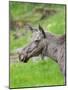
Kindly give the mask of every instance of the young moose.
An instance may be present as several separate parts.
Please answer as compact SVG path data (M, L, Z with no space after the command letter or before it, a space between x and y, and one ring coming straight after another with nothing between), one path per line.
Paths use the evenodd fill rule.
M37 36L27 47L23 48L19 54L19 60L25 63L26 62L32 57L33 57L41 55L44 57L45 56L52 58L54 60L59 64L61 72L65 75L65 35L60 35L62 36L56 37L57 36L50 34L52 33L44 32L44 31L40 25L39 27L39 33L37 34L40 34L35 36ZM39 40L39 35L41 37Z

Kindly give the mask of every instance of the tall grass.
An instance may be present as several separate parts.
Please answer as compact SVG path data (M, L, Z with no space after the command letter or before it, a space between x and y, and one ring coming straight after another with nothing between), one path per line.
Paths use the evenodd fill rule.
M34 63L30 60L29 62L24 64L25 63L18 63L9 65L11 66L10 75L10 87L12 88L27 87L42 86L49 86L60 85L64 85L63 75L61 73L59 69L59 67L53 60L49 59L46 61L39 61Z

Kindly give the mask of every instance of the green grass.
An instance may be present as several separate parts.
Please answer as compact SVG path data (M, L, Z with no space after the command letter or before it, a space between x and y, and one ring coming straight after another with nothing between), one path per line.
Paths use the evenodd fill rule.
M49 86L54 85L64 85L63 81L64 83L63 77L59 69L58 63L57 65L54 61L53 61L50 59L46 60L48 61L39 61L35 63L31 62L31 59L29 62L24 64L24 63L11 64L10 77L10 87L14 88L21 87L25 87L40 86L47 86L51 85Z
M48 60L47 58L47 61L42 60L37 62L32 62L32 59L30 59L28 63L20 63L22 62L14 63L10 63L10 88L28 87L37 86L43 86L64 85L64 80L63 76L60 71L59 68L58 64L49 58ZM27 21L30 21L31 24L35 26L38 26L40 24L44 29L45 31L45 27L46 28L53 33L58 34L56 35L63 34L65 31L65 20L64 5L54 5L40 4L42 5L38 4L31 4L33 5L26 3L22 5L22 3L18 3L14 2L13 5L10 5L10 9L13 17L13 19L23 19ZM29 43L30 43L30 41L29 36L31 39L31 33L26 33L26 35L25 36L21 36L21 37L15 40L13 35L14 33L14 31L10 31L10 52L14 52L17 48L22 47ZM37 8L40 7L45 7L54 8L58 10L58 11L55 15L51 16L50 15L47 19L46 17L45 19L40 21L40 19L41 15L39 14L34 13L32 12L33 8ZM29 9L28 7L29 5Z

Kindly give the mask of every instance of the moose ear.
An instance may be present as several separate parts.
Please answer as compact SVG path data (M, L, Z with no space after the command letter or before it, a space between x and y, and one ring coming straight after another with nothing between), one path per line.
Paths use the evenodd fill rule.
M39 27L40 33L41 31L45 39L46 37L46 35L42 27L39 25Z
M31 31L32 33L33 31L33 29L32 25L28 24L26 24L25 27L26 29Z

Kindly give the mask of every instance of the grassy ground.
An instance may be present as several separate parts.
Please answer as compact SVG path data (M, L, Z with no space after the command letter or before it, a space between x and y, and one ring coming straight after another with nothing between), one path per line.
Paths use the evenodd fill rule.
M33 63L34 62L29 61L29 62L25 64L21 63L11 64L10 66L12 67L10 71L10 78L11 76L10 81L10 87L14 88L21 87L25 87L40 86L49 86L53 85L51 86L56 85L64 85L63 75L61 73L59 69L59 67L55 62L50 59L46 60L48 61L41 61Z
M58 85L62 85L64 84L64 80L63 76L60 71L59 69L59 65L55 62L49 58L45 61L43 60L36 62L32 62L32 59L30 59L28 63L24 64L24 63L17 62L19 63L10 63L10 87L13 88L26 87L39 86L43 86ZM65 17L64 6L62 5L54 5L50 6L58 10L58 12L54 15L44 19L44 20L39 21L40 15L41 14L32 14L31 10L34 8L41 7L50 7L48 4L48 6L44 4L40 5L39 4L33 5L33 4L22 5L20 4L14 3L13 6L14 4L13 8L11 5L10 9L14 18L14 19L21 18L21 19L23 18L31 21L31 25L32 24L36 26L38 26L40 24L44 29L44 31L46 27L49 31L50 31L58 35L63 34L65 31ZM12 52L16 49L20 47L22 47L29 43L31 41L29 41L31 37L30 38L31 33L27 33L26 35L21 37L16 40L14 39L13 35L15 31L10 31L10 52ZM21 8L25 8L23 10L23 12ZM27 9L25 9L26 7L27 7ZM22 17L22 13L23 13L23 15ZM29 9L28 7L28 6L29 6ZM31 5L31 8L30 6Z

